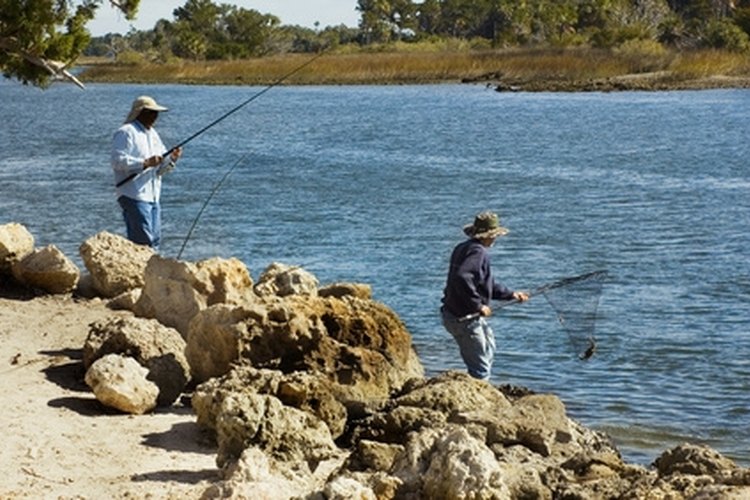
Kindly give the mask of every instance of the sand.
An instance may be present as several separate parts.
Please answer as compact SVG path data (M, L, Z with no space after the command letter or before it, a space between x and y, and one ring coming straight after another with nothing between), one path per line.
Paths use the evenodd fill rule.
M169 408L160 409L151 414L137 416L123 414L105 407L98 402L83 380L82 348L90 322L116 315L132 314L109 310L101 300L77 300L67 296L29 297L0 288L0 378L2 385L0 404L0 427L3 431L0 461L3 466L0 478L0 498L73 498L78 499L123 498L182 499L199 498L210 483L219 479L215 447L199 429L186 396Z

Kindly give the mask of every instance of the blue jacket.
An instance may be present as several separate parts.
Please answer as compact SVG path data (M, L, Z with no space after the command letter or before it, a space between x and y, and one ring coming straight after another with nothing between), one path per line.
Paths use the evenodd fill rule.
M450 264L444 295L442 300L445 308L453 315L459 317L478 312L482 305L488 305L492 299L499 300L509 300L513 298L513 291L493 279L490 264L490 255L487 248L475 239L469 239L455 247L451 255Z

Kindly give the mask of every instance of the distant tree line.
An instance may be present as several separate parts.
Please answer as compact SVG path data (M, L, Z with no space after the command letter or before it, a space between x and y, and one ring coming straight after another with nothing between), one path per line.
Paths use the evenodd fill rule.
M199 60L237 59L292 52L313 52L325 47L350 47L354 50L380 50L396 44L467 41L471 47L489 48L544 46L616 47L635 41L682 49L713 48L742 52L750 50L750 0L358 0L359 27L335 26L309 28L285 25L275 16L209 0L188 0L173 12L173 20L159 20L152 29L92 38L86 28L99 8L105 6L121 10L129 21L136 18L141 0L0 0L0 68L6 77L15 78L26 84L45 86L55 78L67 78L80 84L68 70L81 54L114 56L121 61L166 61L176 58Z
M358 0L358 9L362 14L360 27L368 43L391 41L395 39L422 39L426 37L457 37L467 39L478 38L486 40L496 47L540 45L613 47L630 40L651 40L681 49L709 47L743 51L750 47L750 0L431 0Z
M679 49L710 48L743 51L750 49L750 0L421 0L358 0L357 9L361 15L358 27L330 26L320 29L282 25L277 17L250 9L204 0L187 0L183 6L173 10L173 20L160 20L152 30L131 32L125 35L112 34L92 40L85 53L89 55L108 55L126 58L165 60L176 57L197 60L237 59L292 52L313 52L325 47L346 45L365 47L395 42L414 43L455 39L470 40L477 47L569 46L616 47L633 40L651 41Z

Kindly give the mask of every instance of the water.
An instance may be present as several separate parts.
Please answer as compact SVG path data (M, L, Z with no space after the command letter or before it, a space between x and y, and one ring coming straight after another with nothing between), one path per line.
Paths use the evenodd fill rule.
M507 308L492 319L499 345L493 380L559 394L572 417L590 427L608 432L629 461L648 464L665 449L684 442L706 443L745 466L750 466L750 249L749 90L641 93L496 93L481 86L441 85L434 86L278 87L191 142L177 170L164 182L164 255L176 256L189 228L216 182L238 161L238 166L209 204L186 247L182 258L239 257L255 277L273 261L304 266L323 282L352 281L371 283L375 298L391 306L407 324L428 375L463 367L452 339L443 330L437 313L450 250L464 238L460 229L485 207L497 210L511 231L492 251L495 271L512 288L531 288L558 278L604 268L611 272L600 301L596 355L586 363L575 358L566 337L543 299ZM134 97L148 93L173 108L156 123L166 144L178 143L261 89L249 87L90 85L85 92L63 84L44 91L2 81L0 95L0 222L21 221L36 236L37 246L55 244L79 263L79 243L102 230L123 234L123 225L114 198L108 154L110 135L123 120Z

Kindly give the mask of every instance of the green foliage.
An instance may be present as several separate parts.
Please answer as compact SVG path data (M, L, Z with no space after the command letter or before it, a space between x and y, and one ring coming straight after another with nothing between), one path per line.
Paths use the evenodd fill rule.
M750 46L750 39L747 33L738 26L727 19L713 19L707 23L705 30L705 42L708 47L728 50L734 52L746 52Z
M73 63L82 53L90 41L90 36L84 26L92 19L103 0L84 0L77 2L66 0L27 1L11 0L0 0L0 67L6 77L17 79L23 83L44 87L67 66ZM128 18L132 18L137 9L140 0L127 0L120 7Z

